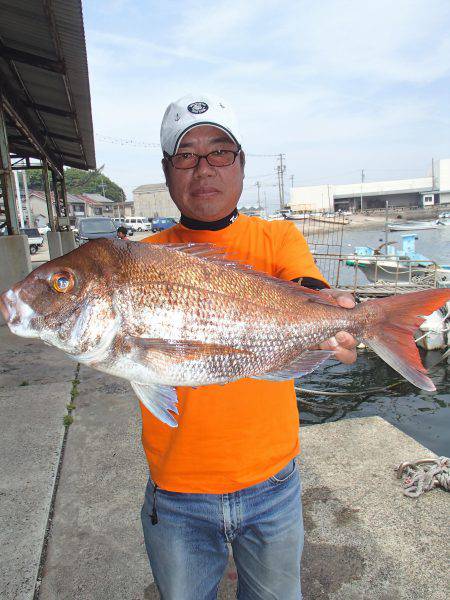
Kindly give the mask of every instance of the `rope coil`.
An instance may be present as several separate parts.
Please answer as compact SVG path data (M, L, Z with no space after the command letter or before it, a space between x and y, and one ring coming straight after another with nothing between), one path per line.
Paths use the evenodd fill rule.
M450 459L446 457L442 456L434 459L430 458L422 459L415 461L401 463L395 469L400 480L403 476L403 494L412 498L416 498L425 492L440 486L446 491L450 491Z

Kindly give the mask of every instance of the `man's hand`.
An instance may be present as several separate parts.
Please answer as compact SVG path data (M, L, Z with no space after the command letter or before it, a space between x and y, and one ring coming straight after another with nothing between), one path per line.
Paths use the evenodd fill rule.
M356 350L356 346L357 342L353 336L349 333L344 331L340 331L333 337L319 344L319 348L325 350L333 350L334 352L335 358L345 364L351 364L355 362L357 357ZM354 308L355 304L354 297L350 293L337 290L325 289L320 292L331 296L338 301L339 305L345 308Z

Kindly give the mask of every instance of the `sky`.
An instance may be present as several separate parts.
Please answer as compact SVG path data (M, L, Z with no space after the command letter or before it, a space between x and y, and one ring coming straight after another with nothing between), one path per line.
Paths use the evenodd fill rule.
M283 2L276 0L218 0L208 3L198 0L94 0L84 0L83 7L91 90L97 166L105 165L103 172L123 187L130 200L135 186L163 181L159 140L160 123L167 104L189 93L209 93L224 97L237 113L247 159L241 206L257 203L257 180L260 184L260 202L271 211L280 206L276 169L280 152L284 155L286 200L291 186L360 182L362 168L366 181L419 177L429 174L432 159L450 158L450 2L446 0L302 0Z

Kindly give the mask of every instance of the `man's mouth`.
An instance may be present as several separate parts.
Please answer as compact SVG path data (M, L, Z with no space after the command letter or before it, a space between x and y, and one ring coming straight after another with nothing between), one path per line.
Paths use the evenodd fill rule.
M200 188L196 188L192 190L191 195L195 197L200 197L204 198L211 197L215 196L221 192L217 188L211 187L202 187Z

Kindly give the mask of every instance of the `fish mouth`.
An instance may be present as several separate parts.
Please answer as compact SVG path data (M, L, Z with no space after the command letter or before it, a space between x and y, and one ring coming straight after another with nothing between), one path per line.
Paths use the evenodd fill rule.
M0 295L0 311L11 332L21 337L39 337L37 332L31 327L30 322L36 315L30 306L21 300L21 299L17 292L13 289L10 289Z

